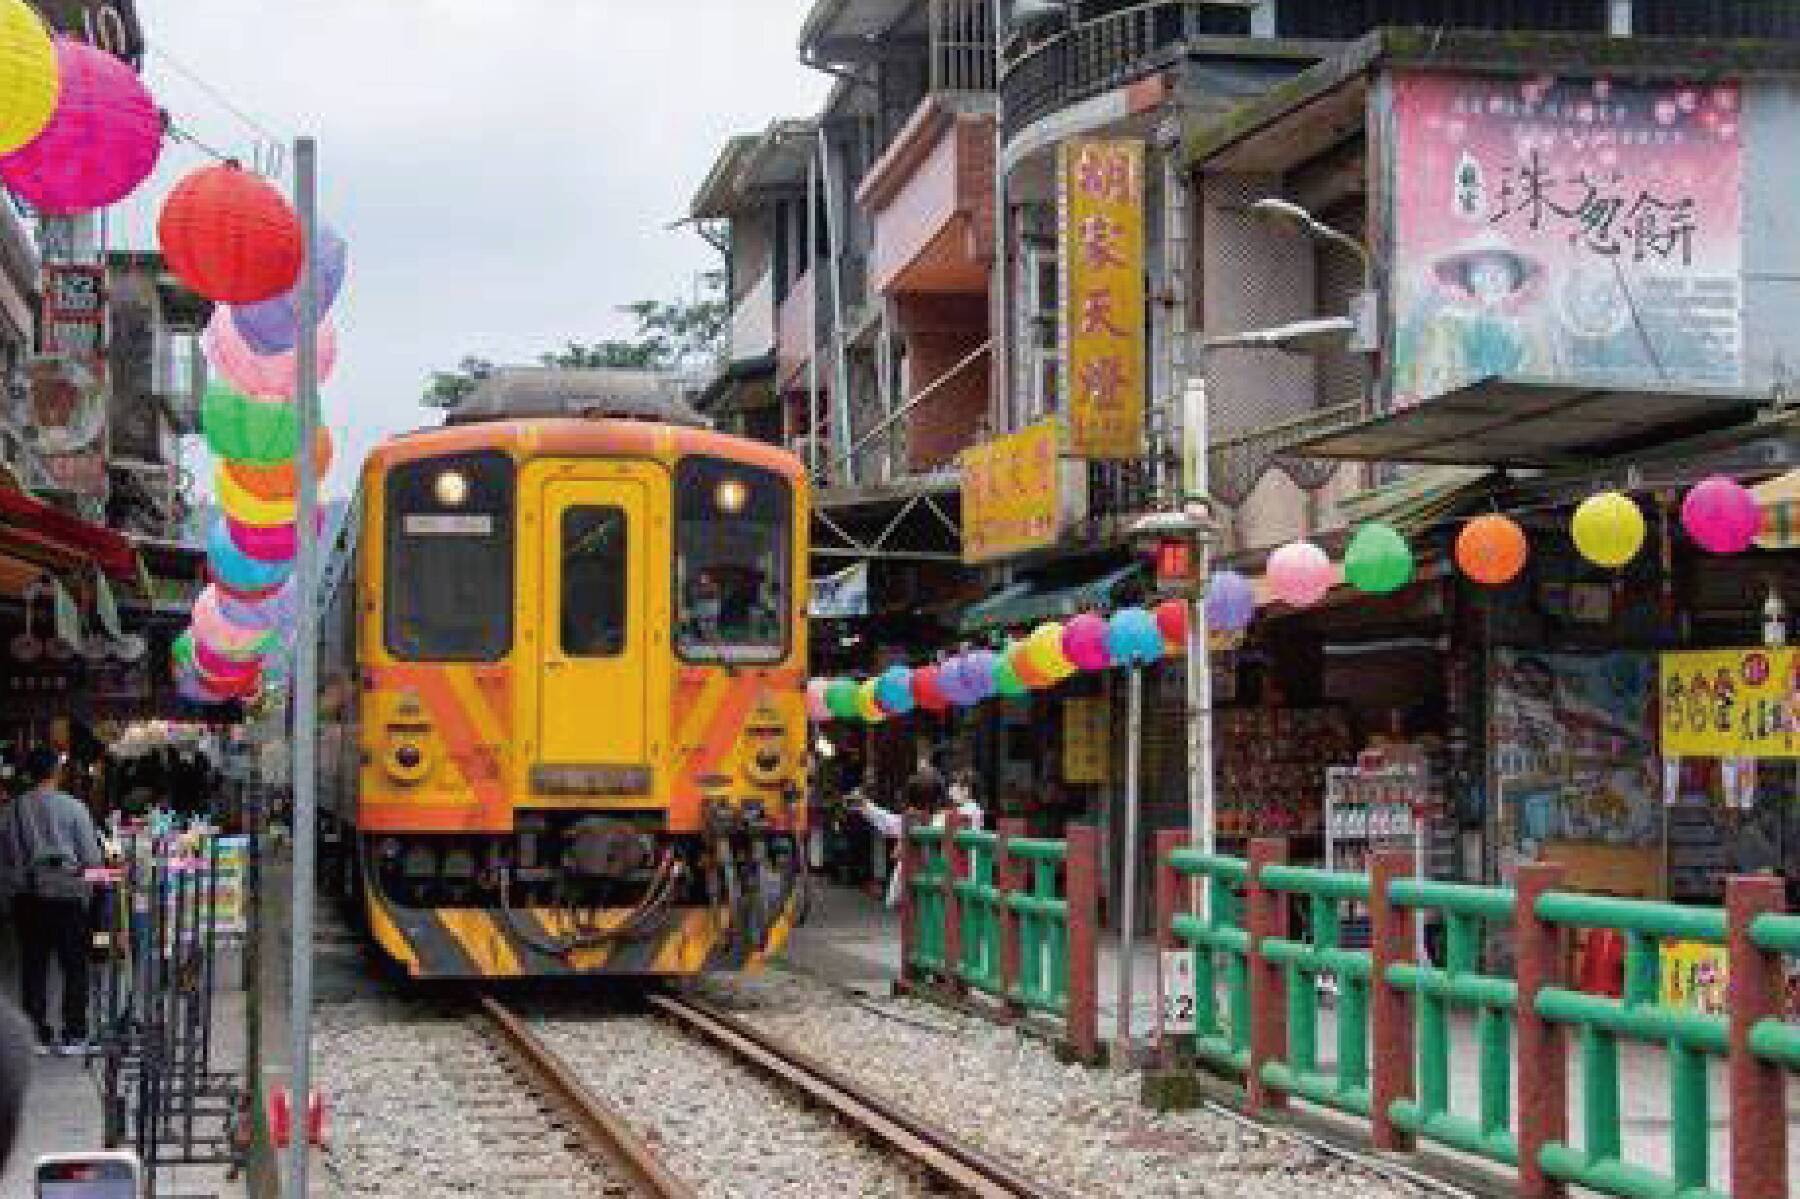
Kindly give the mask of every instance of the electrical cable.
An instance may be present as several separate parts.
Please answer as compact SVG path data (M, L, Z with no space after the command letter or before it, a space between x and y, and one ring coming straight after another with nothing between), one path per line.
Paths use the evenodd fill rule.
M146 48L171 68L197 87L245 126L278 146L289 140L272 131L269 127L246 112L232 101L219 89L208 82L158 44L152 43Z

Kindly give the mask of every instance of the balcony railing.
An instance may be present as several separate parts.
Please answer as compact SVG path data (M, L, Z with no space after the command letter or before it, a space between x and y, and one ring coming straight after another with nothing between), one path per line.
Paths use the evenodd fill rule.
M1016 40L1010 47L1001 85L1005 131L1008 138L1038 120L1070 104L1129 83L1166 64L1186 39L1218 24L1221 14L1236 23L1248 23L1242 12L1190 0L1160 0L1079 23L1028 49Z
M931 55L930 91L934 92L955 91L988 92L994 88L993 4L990 0L929 0Z

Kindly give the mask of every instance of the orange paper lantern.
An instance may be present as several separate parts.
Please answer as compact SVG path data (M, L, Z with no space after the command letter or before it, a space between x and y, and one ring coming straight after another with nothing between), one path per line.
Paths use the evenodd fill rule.
M298 492L295 464L290 460L271 464L221 459L220 468L238 487L257 498L267 500L292 500ZM332 463L333 447L329 430L321 424L315 444L316 478L323 480Z
M279 192L257 176L230 163L197 169L178 182L164 203L157 224L159 245L170 268L192 291L220 303L247 304L269 299L287 292L298 280L302 258L302 233L296 213Z
M1528 555L1527 538L1516 522L1503 515L1490 514L1471 519L1458 536L1455 549L1456 561L1463 573L1474 582L1487 586L1503 586L1514 580L1524 568Z

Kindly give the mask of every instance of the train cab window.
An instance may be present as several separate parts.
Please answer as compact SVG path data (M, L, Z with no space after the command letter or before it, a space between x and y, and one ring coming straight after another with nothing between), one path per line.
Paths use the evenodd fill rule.
M792 503L790 485L777 474L721 459L689 458L677 465L674 482L676 513L676 649L688 660L750 663L779 661L786 653L789 632L792 526Z
M387 482L387 517L384 627L388 652L405 661L495 661L507 655L512 638L514 467L509 457L492 451L404 464L390 472Z
M616 507L580 506L565 509L562 519L561 637L563 653L573 657L615 656L621 652L625 643L627 599L627 522L624 512Z

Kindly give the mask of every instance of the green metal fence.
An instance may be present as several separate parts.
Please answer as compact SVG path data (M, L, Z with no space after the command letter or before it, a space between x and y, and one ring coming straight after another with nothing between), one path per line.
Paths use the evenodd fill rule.
M1068 854L1065 842L1014 837L1006 842L1007 855L1026 872L1023 889L1010 890L1003 898L1016 924L1019 956L1017 981L1008 996L1029 1009L1063 1016L1068 1011L1070 992L1070 948L1069 903L1058 882Z
M914 935L907 937L907 963L918 971L941 972L948 968L947 942L945 924L945 889L950 876L946 833L941 827L921 826L909 828L906 833L908 844L902 848L907 860L905 884L910 905L909 921Z
M1005 989L1002 974L1002 894L996 878L998 838L994 833L964 829L954 833L953 843L963 858L965 870L951 882L957 898L961 930L960 946L961 956L956 968L957 975L966 983L990 994L1002 995Z
M1241 859L1205 855L1190 849L1177 849L1168 858L1179 878L1200 880L1211 896L1205 917L1185 912L1173 916L1171 933L1195 952L1195 1031L1192 1046L1197 1058L1236 1072L1248 1071L1250 1060L1250 1038L1248 961L1249 937L1244 926L1240 892L1249 871ZM1226 1002L1222 1012L1219 1003L1219 982L1222 964Z

